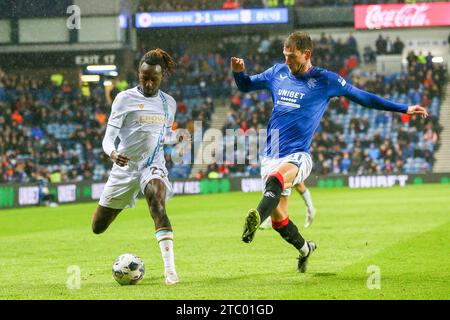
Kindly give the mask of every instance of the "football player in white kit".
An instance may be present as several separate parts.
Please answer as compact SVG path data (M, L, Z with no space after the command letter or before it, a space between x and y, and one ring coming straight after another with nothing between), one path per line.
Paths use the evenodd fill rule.
M176 111L176 102L171 96L159 90L163 77L174 70L175 63L171 56L161 49L148 51L142 58L139 65L139 85L118 94L113 103L102 147L114 163L111 172L100 199L99 204L93 216L92 229L95 234L99 234L105 231L123 209L134 207L136 198L141 191L144 195L155 225L155 235L160 247L164 264L165 284L171 285L179 282L174 263L173 236L172 228L165 209L165 203L172 195L172 186L167 177L168 173L165 165L163 144L167 144L180 142L186 135L177 134L171 129ZM117 150L114 142L118 136L120 140Z

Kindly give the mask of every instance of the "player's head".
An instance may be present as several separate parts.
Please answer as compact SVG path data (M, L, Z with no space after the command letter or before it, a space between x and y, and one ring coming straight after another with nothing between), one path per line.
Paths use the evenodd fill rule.
M297 75L304 73L307 69L308 64L310 64L311 54L312 56L313 45L312 41L310 37L307 33L297 31L290 34L284 42L283 53L285 57L285 62L288 66L292 74Z
M176 64L173 59L168 53L161 49L158 48L153 50L149 51L141 58L138 71L139 73L139 82L144 93L146 95L152 96L156 94L159 89L162 80L165 75L170 73L174 71Z

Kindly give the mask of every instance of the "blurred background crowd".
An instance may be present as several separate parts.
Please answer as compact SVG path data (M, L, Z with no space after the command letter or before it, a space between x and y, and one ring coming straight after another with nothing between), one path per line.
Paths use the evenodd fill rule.
M439 118L444 86L447 80L447 71L443 63L434 63L432 53L409 52L403 71L386 75L360 69L361 64L373 63L379 54L400 54L405 46L399 35L394 41L381 35L372 45L359 52L356 39L351 33L345 40L322 32L314 41L313 65L337 72L355 86L395 101L410 104L420 104L428 109L430 117L426 119L404 114L394 114L361 107L343 97L332 99L313 141L311 150L314 164L313 173L322 175L343 174L419 173L431 171L435 160L434 155L439 146L440 125ZM34 182L46 176L54 183L86 180L105 181L112 163L101 147L111 103L118 92L137 85L136 69L132 68L121 81L116 81L113 90L106 92L101 82L84 87L60 77L40 77L33 74L6 73L0 69L0 182ZM165 49L177 60L178 68L161 87L177 100L177 112L173 129L186 128L194 135L194 121L202 121L202 134L210 127L217 104L228 105L226 118L221 128L225 132L230 129L244 134L251 129L265 129L273 107L269 92L242 93L237 90L229 66L231 56L245 57L248 74L260 73L275 63L283 63L282 38L246 35L238 37L223 37L207 48L193 46L188 42L175 39ZM228 1L156 1L141 0L139 11L157 11L225 8ZM199 171L194 178L233 176L253 176L259 174L259 165L247 162L239 165L231 162L209 165L206 171ZM194 152L188 153L182 163L174 163L171 158L174 148L169 146L166 150L166 159L171 178L189 178ZM405 1L368 1L296 0L288 3L295 5L352 5L356 3L396 3ZM283 6L283 1L247 1L232 1L241 8ZM147 43L140 43L135 53L134 68L148 48Z

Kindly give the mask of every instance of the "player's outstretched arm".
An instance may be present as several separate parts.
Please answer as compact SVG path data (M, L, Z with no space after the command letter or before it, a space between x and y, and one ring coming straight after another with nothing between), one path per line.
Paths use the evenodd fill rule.
M408 111L408 107L406 104L398 103L391 101L369 92L360 89L353 86L349 85L348 92L344 95L351 100L365 107L380 110L405 113Z
M332 72L327 72L326 75L328 78L329 83L328 90L328 95L330 98L336 96L344 96L353 101L365 107L380 110L413 114L420 114L423 118L428 116L426 109L419 105L408 105L391 101L369 92L360 89L348 83L341 77L337 74Z

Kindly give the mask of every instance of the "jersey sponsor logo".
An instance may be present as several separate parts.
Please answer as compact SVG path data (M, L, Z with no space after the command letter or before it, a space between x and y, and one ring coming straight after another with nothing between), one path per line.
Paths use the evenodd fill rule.
M142 124L147 123L165 124L165 120L164 116L160 115L143 115L138 117L138 123Z
M298 92L291 90L283 89L279 89L278 91L278 95L281 97L285 97L293 99L298 99L298 98L302 99L303 98L305 94L300 92Z
M300 108L300 104L298 102L299 99L304 99L302 98L306 95L303 93L291 90L283 89L279 89L278 92L279 100L278 98L277 104L291 107Z
M345 86L346 82L346 80L341 77L339 77L338 82L342 85L340 86Z
M300 108L300 104L292 103L293 102L282 101L278 101L277 103L278 105L282 105L296 108Z

